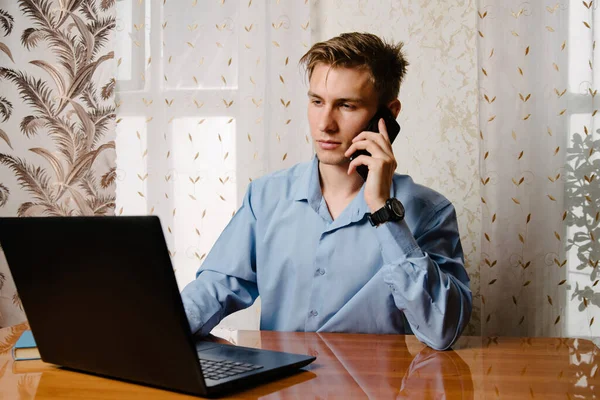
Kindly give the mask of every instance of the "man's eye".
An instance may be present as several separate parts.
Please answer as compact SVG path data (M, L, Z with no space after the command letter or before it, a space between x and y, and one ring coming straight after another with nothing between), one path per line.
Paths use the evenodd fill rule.
M321 103L321 101L317 100L312 100L312 103L316 105L320 105Z
M354 106L350 104L345 103L341 105L343 106L342 107L346 109L350 110L354 108Z

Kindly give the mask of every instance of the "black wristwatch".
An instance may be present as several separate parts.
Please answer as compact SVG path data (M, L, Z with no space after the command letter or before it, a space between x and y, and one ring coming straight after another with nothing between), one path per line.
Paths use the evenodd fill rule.
M404 219L405 214L405 210L402 204L397 198L391 198L386 201L385 205L374 213L369 215L368 218L370 222L373 226L377 226L383 223L390 221L400 221Z

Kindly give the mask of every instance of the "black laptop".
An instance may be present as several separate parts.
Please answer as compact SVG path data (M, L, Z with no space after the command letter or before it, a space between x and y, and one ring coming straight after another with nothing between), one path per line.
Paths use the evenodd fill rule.
M292 373L314 361L315 357L247 348L204 341L192 336L177 285L159 218L150 216L137 217L58 217L0 218L0 241L43 361L81 371L201 396L213 396Z

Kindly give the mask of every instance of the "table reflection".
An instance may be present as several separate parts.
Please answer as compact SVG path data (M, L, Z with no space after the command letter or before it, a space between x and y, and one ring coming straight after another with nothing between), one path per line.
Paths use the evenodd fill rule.
M462 337L451 351L439 352L426 347L413 336L391 335L326 334L291 332L271 332L242 331L230 333L227 339L239 345L275 350L316 355L318 359L302 372L231 395L236 398L259 398L272 399L295 398L373 398L422 399L435 398L470 399L477 398L596 399L600 397L600 349L588 340L555 338ZM0 329L0 399L90 399L136 398L141 399L194 399L195 397L66 370L38 361L12 361L11 348L25 326Z
M284 398L302 395L317 398L344 398L357 397L380 398L416 398L425 399L432 398L439 399L452 392L452 398L473 399L473 383L469 365L454 351L440 352L430 349L419 343L412 342L410 350L404 335L383 335L371 336L369 340L363 335L309 334L296 333L278 336L268 332L262 332L259 340L265 348L279 351L302 352L316 356L318 360L305 369L316 374L316 378L301 384L281 390L268 398ZM256 335L250 334L238 338L241 345L256 340Z

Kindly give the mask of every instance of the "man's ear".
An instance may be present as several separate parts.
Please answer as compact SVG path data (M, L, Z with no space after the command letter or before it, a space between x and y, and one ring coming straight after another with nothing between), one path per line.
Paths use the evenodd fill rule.
M396 99L387 104L387 106L390 110L395 119L396 118L397 118L400 112L401 108L401 102L398 100L400 99Z

